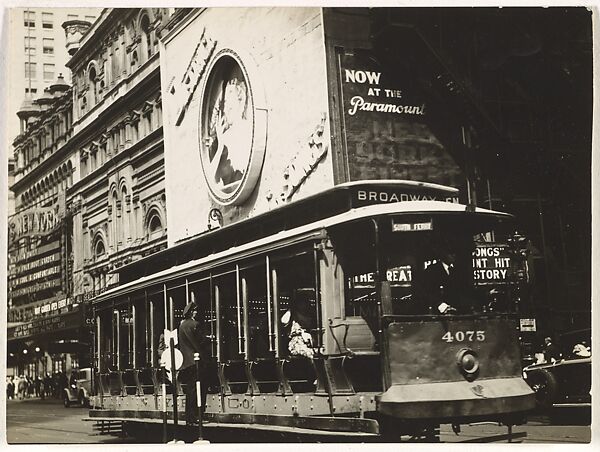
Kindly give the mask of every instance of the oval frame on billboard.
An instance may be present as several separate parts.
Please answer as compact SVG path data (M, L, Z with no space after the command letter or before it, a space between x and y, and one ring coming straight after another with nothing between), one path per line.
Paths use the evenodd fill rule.
M200 95L199 124L198 131L199 148L202 170L211 198L220 205L238 205L243 203L254 190L261 174L266 149L267 127L267 113L265 97L252 56L223 47L214 55L207 68Z

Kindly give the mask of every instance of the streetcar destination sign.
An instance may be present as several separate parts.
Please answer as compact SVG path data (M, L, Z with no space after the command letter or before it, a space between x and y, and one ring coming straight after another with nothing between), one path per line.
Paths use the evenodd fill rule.
M427 222L423 222L401 223L392 223L392 230L395 232L402 232L425 231L429 231L433 230L433 225L431 220Z
M358 189L354 191L354 203L358 206L373 204L377 204L412 201L438 201L455 203L459 203L459 191L439 189L433 189L425 187L413 187L403 186L403 187L384 189L379 188L371 190L365 189Z

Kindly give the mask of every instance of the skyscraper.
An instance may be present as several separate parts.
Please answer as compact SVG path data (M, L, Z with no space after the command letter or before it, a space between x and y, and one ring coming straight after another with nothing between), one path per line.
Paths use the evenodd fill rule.
M64 65L70 57L67 52L65 31L61 26L63 22L70 20L82 20L94 23L100 12L101 8L14 8L9 10L8 71L8 112L16 112L24 100L36 98L42 96L45 88L55 82L60 73L67 83L71 83L71 73ZM13 140L21 132L18 117L14 114L9 114L7 118L7 128L8 150Z

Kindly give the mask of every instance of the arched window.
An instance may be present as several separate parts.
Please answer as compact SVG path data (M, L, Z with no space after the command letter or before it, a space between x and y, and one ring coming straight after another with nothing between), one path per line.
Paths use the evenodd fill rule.
M90 105L95 105L98 101L98 85L96 69L92 66L89 70L89 79L90 101Z
M130 227L130 207L128 204L128 199L127 188L123 185L121 195L121 200L122 232L122 239L123 243L127 243L127 241L131 238Z
M94 255L95 259L100 259L104 256L106 252L104 242L101 238L97 238L95 242L94 249Z
M132 69L133 71L138 64L138 55L137 51L133 51L131 58L131 66L135 67Z
M140 26L142 34L142 39L143 47L145 51L144 55L148 60L152 56L153 52L152 44L151 40L150 23L149 17L145 14L140 21Z
M162 236L164 231L161 218L159 214L156 210L152 210L149 214L146 227L146 231L148 239L151 240Z
M112 193L111 201L112 215L112 227L111 236L112 244L114 251L118 250L119 238L120 230L118 222L120 216L117 211L118 207L118 197L117 192L115 189Z

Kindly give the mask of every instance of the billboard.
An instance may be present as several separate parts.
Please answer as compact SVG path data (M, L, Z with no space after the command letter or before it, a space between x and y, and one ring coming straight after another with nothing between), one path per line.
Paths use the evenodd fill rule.
M165 149L165 187L167 200L187 200L167 203L168 240L170 246L219 226L226 226L276 208L333 186L328 111L328 97L322 20L320 8L216 8L196 11L163 39L160 55ZM231 24L235 24L235 33L231 32Z
M427 98L411 75L401 68L381 65L370 50L358 49L338 49L338 75L341 88L342 129L350 180L379 179L403 179L437 183L458 188L463 185L464 176L460 168L429 127L429 107Z

